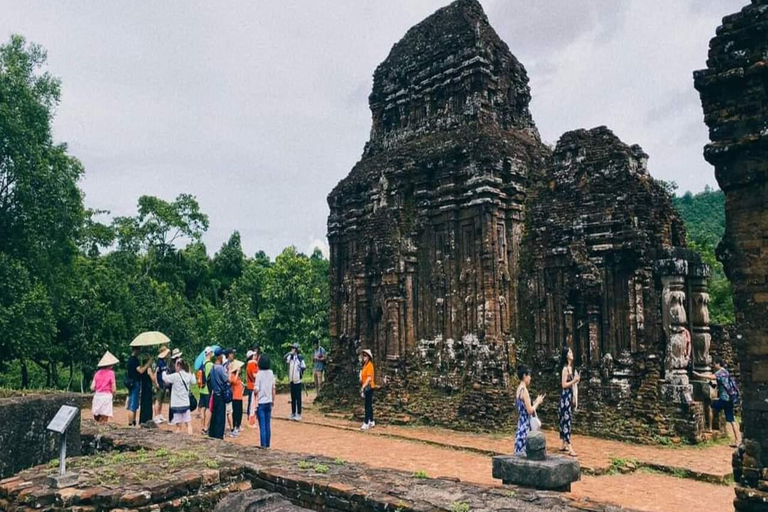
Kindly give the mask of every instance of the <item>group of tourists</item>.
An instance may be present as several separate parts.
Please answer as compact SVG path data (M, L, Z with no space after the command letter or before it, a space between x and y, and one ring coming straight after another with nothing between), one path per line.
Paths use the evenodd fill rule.
M572 422L575 412L578 408L578 385L581 377L574 368L574 358L572 350L565 345L561 350L560 363L560 398L558 410L559 422L559 432L561 443L560 451L574 457L578 456L571 445ZM739 400L738 388L733 378L725 367L722 358L716 357L713 361L715 374L701 374L693 372L695 376L712 381L712 412L716 415L723 411L726 419L726 432L730 426L733 437L732 447L739 445L740 439L734 413L734 406ZM516 455L525 455L528 436L530 432L541 428L541 423L537 415L537 410L546 398L545 394L538 395L532 402L529 391L531 383L531 369L522 364L516 371L520 382L516 392L516 408L518 412L518 421L516 433L514 451Z
M271 442L271 420L276 394L276 382L269 357L257 346L247 351L245 363L236 359L235 348L206 347L195 377L181 351L164 347L159 350L156 364L148 354L140 358L140 348L134 347L128 361L125 385L128 390L126 405L129 426L147 422L164 423L163 406L166 395L170 395L169 422L181 432L193 433L191 413L199 407L198 417L202 420L201 434L221 439L227 434L231 437L238 437L242 431L243 415L247 416L249 427L259 426L261 447L269 449ZM562 348L560 360L560 397L558 410L561 451L576 458L571 442L573 415L578 408L578 385L581 377L574 367L573 351L567 346ZM525 454L529 432L542 428L536 412L547 396L541 393L534 401L530 397L531 370L522 364L517 371L520 382L516 392L516 405L518 420L514 449L515 454ZM735 445L739 444L739 431L734 414L734 405L739 399L738 387L720 358L714 358L715 374L693 374L711 380L714 415L724 411L727 424L731 429ZM113 414L112 405L116 384L113 368L120 361L108 351L100 361L90 387L94 394L92 412L96 422L106 422ZM302 421L303 376L307 366L298 344L294 344L285 356L291 400L291 421ZM362 368L359 375L360 395L364 403L364 421L360 430L367 431L375 426L373 407L375 383L373 356L371 350L362 350ZM314 338L313 364L315 385L318 392L323 384L327 356L318 339ZM199 400L190 392L195 383L199 389Z
M192 413L197 410L197 416L201 421L201 433L214 438L237 437L241 434L245 415L249 427L260 428L260 447L269 448L271 443L271 420L276 392L276 379L271 367L270 357L257 346L247 351L245 363L237 359L235 348L205 347L192 368L180 350L161 347L155 357L143 352L143 347L132 347L126 367L126 376L124 384L128 391L126 402L129 427L149 422L174 424L177 431L193 434ZM91 386L93 393L92 413L96 421L105 422L113 416L113 402L117 387L114 367L121 362L108 351L99 362ZM291 393L291 421L301 421L302 407L303 379L307 365L298 344L293 344L289 352L284 356ZM373 368L371 351L365 351L363 358L366 362L361 373L361 393L364 397L366 413L365 430L373 426ZM323 386L327 354L317 338L313 338L313 377L317 391ZM168 420L162 415L165 402L169 403ZM191 392L196 384L199 391L199 399Z

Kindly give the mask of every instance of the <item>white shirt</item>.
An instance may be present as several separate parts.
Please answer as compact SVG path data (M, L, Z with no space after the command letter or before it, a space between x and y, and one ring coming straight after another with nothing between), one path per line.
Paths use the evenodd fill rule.
M306 365L302 358L301 360L298 354L288 354L286 357L286 361L289 365L289 374L288 374L290 382L296 384L301 383L301 370L305 369Z
M271 370L260 370L256 375L254 390L258 395L258 404L272 403L274 399L272 392L275 381L274 375Z
M170 408L182 408L190 406L189 399L189 391L194 384L195 380L193 376L182 370L172 374L167 374L164 378L164 384L172 386L171 389Z

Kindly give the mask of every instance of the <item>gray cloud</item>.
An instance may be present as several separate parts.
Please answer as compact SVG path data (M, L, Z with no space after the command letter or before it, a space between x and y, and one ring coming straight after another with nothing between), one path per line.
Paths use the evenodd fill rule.
M273 256L290 243L305 251L325 240L326 195L359 158L371 127L367 102L373 70L407 29L447 2L443 0L338 0L332 4L295 0L218 4L198 2L127 3L0 0L0 39L17 32L49 49L49 70L63 79L63 100L55 124L55 133L87 167L83 184L88 205L123 215L132 213L141 193L171 198L182 192L194 193L212 220L206 243L216 251L233 230L240 229L247 252L263 249ZM700 157L706 134L690 72L704 65L708 42L723 15L737 10L746 0L577 0L484 0L491 22L529 70L533 96L532 110L544 139L553 143L567 129L608 124L627 142L641 144L651 156L651 172L695 191L715 183L712 170Z

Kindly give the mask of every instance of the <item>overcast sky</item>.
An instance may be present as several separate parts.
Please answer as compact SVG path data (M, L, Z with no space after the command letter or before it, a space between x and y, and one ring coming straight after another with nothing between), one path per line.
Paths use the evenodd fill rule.
M110 210L113 215L134 215L138 196L148 194L171 200L180 193L194 193L212 223L204 241L214 253L235 229L240 231L247 254L261 249L273 256L290 244L305 252L315 245L326 247L327 194L358 160L371 128L367 101L374 69L408 28L449 2L445 0L261 0L225 2L0 1L0 36L4 41L17 32L48 49L49 70L63 80L63 97L55 122L55 135L85 164L84 190L88 207ZM552 144L567 130L607 124L626 144L639 143L650 156L649 168L654 177L677 181L682 191L716 187L713 170L700 156L707 137L698 97L692 83L692 71L705 66L708 43L724 15L737 11L748 0L482 0L491 23L527 68L531 80L533 116L544 141Z

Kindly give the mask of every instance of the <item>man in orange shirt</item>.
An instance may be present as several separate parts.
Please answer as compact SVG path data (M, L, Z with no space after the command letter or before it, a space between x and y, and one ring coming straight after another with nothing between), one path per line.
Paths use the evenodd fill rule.
M375 426L373 414L373 391L375 386L374 379L374 367L372 359L372 352L367 349L362 352L363 363L363 367L360 374L361 390L361 395L364 399L365 403L365 418L361 430L366 431Z
M259 347L254 347L254 349L247 352L246 377L246 394L248 397L247 405L248 417L248 425L252 428L255 424L256 415L250 415L250 414L256 377L258 371Z

